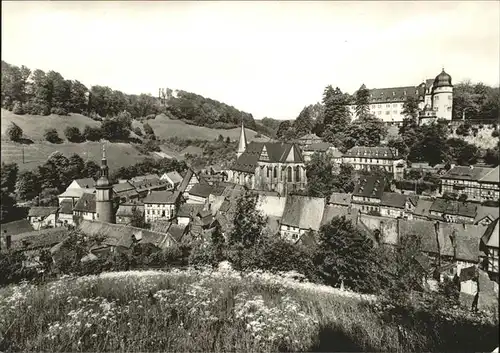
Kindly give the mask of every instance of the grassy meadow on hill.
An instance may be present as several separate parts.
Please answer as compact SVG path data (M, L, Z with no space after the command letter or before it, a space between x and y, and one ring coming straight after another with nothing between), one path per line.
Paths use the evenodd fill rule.
M188 124L181 120L172 119L163 114L159 114L155 119L151 119L146 121L153 129L156 136L160 139L166 139L176 137L183 139L191 139L212 140L217 139L219 135L223 135L224 139L228 137L232 140L238 140L240 132L240 128L238 127L230 129L218 129L194 125ZM266 141L269 139L265 137L256 138L257 132L246 128L246 134L248 141ZM141 127L141 122L134 120L133 125L134 129L137 126Z
M185 270L111 272L82 277L68 277L44 284L24 284L8 286L0 289L0 351L13 351L81 352L90 351L140 352L157 351L183 352L194 351L231 352L312 351L386 351L396 352L427 351L458 350L492 351L495 347L495 322L489 319L474 328L474 335L483 338L470 340L469 335L474 324L468 321L458 324L415 321L402 317L386 317L389 311L379 307L377 298L292 279L289 274L273 274L260 271L240 273L220 264L218 270L189 268Z
M44 163L52 152L58 151L67 156L77 152L84 160L93 160L98 163L101 159L102 143L96 142L71 143L66 140L64 134L65 127L76 126L82 131L86 125L94 127L100 126L100 122L80 114L71 113L68 117L52 114L48 116L26 115L17 115L2 108L1 123L2 140L1 147L1 153L2 161L9 163L14 162L19 165L20 170L30 170ZM167 139L171 137L186 139L215 140L220 135L236 141L239 137L240 128L226 129L215 129L187 124L183 121L171 119L163 115L159 115L154 119L146 120L153 129L158 139ZM149 156L140 153L132 144L124 143L115 143L105 142L110 169L114 170L122 166L128 166L134 164ZM18 125L23 129L23 137L34 142L29 144L22 144L9 141L5 134L7 129L12 122ZM160 145L161 153L150 153L153 158L171 157L183 160L183 152L175 150L166 145ZM59 144L55 144L45 141L43 134L47 128L55 128L64 142ZM254 141L267 141L266 137L256 138L257 132L247 129L247 139ZM133 128L142 126L141 122L133 120ZM21 161L24 147L24 163Z

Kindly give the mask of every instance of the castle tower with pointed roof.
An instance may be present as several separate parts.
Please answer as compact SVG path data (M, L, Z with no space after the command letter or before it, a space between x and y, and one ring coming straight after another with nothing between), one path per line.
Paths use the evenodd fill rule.
M243 119L242 122L239 140L238 145L237 154L237 158L239 158L245 151L247 147L247 142L244 125Z
M107 161L106 156L105 147L103 144L102 157L100 171L100 176L96 183L96 212L97 220L102 222L115 223L115 216L113 200L113 187L109 180L109 169L107 165Z

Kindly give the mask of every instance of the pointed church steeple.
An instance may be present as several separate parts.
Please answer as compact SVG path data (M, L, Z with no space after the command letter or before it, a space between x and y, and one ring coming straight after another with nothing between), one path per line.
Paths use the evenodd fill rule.
M96 212L97 220L102 222L115 223L115 216L113 200L113 186L109 179L109 169L107 165L105 146L103 145L101 164L100 171L100 176L95 186L96 190Z
M237 152L237 158L239 158L245 151L247 146L247 142L244 125L243 118L241 128L239 140Z

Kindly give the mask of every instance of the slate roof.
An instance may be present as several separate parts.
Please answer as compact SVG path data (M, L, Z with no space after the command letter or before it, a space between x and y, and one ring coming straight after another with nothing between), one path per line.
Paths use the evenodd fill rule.
M328 201L329 204L332 204L346 206L350 206L352 199L352 195L347 193L343 193L333 192L330 197Z
M254 173L264 147L266 148L268 159L266 162L277 163L287 163L286 160L292 148L294 148L294 162L303 162L303 158L299 148L294 144L274 142L251 142L247 147L244 153L235 161L231 167L232 170L240 171L250 173Z
M96 211L96 194L84 193L80 198L75 205L73 209L74 211L95 213Z
M336 217L346 217L346 219L350 220L353 224L357 224L358 214L359 216L359 210L355 209L350 210L346 208L342 207L337 207L333 205L326 205L323 212L322 218L320 224L322 226L331 222L332 219Z
M314 140L318 141L322 141L322 139L315 134L311 133L304 135L298 138L297 140L300 141Z
M389 207L404 209L405 207L408 196L402 194L390 192L384 192L381 199L381 205Z
M178 189L180 192L184 192L186 189L194 173L192 169L188 169L185 175L184 176L182 181Z
M121 193L127 191L134 190L135 192L135 187L131 184L128 182L124 182L122 183L118 183L113 185L113 189L115 192L116 193Z
M432 204L430 211L440 212L446 214L462 216L466 217L475 218L476 215L477 205L472 203L458 201L454 200L450 200L438 198Z
M441 255L454 257L458 260L473 262L477 262L479 259L480 249L479 251L480 239L486 228L482 226L466 225L451 223L439 223L438 237L439 241L439 247L436 238L435 222L423 220L399 220L398 225L398 231L399 237L412 236L418 236L422 241L422 251L437 254L440 247ZM452 241L454 235L456 247L454 248Z
M180 195L180 191L153 191L144 198L143 203L146 204L174 204L178 199Z
M135 181L137 182L132 182L132 184L135 188L137 192L141 192L163 188L170 184L166 180L154 179L143 179L145 180Z
M477 206L477 211L474 223L476 223L489 216L489 217L492 221L499 217L499 208L497 207L491 207L480 205Z
M142 239L138 242L143 244L147 243L152 244L160 248L164 248L168 246L169 243L175 243L175 240L168 234L153 231L120 224L114 224L96 221L83 220L80 225L79 229L83 233L90 236L100 235L105 237L104 244L108 246L115 246L129 248L133 245L133 236L141 234Z
M441 176L441 179L448 179L463 180L478 181L480 180L492 171L493 171L493 168L477 167L472 168L468 166L456 166L447 172Z
M498 184L500 179L499 170L500 166L497 166L480 179L480 182L485 183L496 183Z
M31 207L28 214L28 217L46 217L57 212L59 208L57 207Z
M414 215L416 215L424 217L429 217L429 212L433 202L432 200L422 199L424 198L419 198L419 199L413 212Z
M488 247L493 247L498 249L499 247L499 218L498 218L488 226L483 235L480 240Z
M68 188L66 191L59 195L59 197L75 198L79 198L82 197L83 194L88 193L95 193L95 189L93 188L84 189L76 188Z
M62 241L68 236L68 230L62 226L57 228L51 228L34 231L26 232L14 235L12 237L11 249L16 250L30 250L44 248L49 248Z
M391 148L387 147L366 147L356 146L347 151L344 155L344 157L356 157L367 158L388 159L395 160L399 158Z
M171 224L170 228L168 230L168 234L172 236L177 242L179 242L183 239L182 238L186 231L186 226L175 224Z
M325 206L325 198L317 198L298 195L288 195L286 201L282 219L282 223L289 226L298 227L301 229L306 229L319 230Z
M478 275L477 269L475 266L471 266L466 268L461 269L459 279L460 277L460 282L464 282L470 280L476 279Z
M93 178L83 178L79 179L75 179L74 181L82 188L94 188L95 184L95 182Z
M417 253L414 257L415 261L420 265L425 272L429 272L432 268L432 266L430 258L426 255L422 253Z
M158 180L161 178L156 174L146 174L148 175L137 176L130 179L130 182L135 183L135 182L150 181Z
M166 234L172 224L172 222L171 221L163 220L156 220L151 223L151 227L150 230L155 232L164 233Z
M307 146L303 149L304 151L321 152L325 152L329 150L330 148L334 148L335 147L331 144L326 142L317 142L319 143L314 143ZM336 148L335 150L339 152ZM342 154L339 155L342 156Z
M200 183L193 185L193 187L189 190L189 194L192 195L201 197L206 198L213 192L215 188L207 184L201 184ZM222 188L221 191L221 195L223 191L223 189Z
M72 214L73 212L73 204L71 200L62 200L59 204L59 213L62 214Z
M142 213L144 213L144 205L126 204L120 204L117 211L115 216L126 217L131 217L133 214L134 207L135 208Z
M370 96L369 100L370 104L392 103L395 102L403 102L409 97L414 97L421 100L425 94L423 87L419 86L404 86L402 87L380 88L369 89Z
M22 219L16 221L0 224L0 236L9 235L13 236L19 234L34 231L34 229L30 222L26 219Z
M355 187L353 194L353 196L364 197L368 197L381 199L384 192L385 184L385 178L376 176L374 175L365 177L361 177Z
M177 213L177 217L192 217L196 215L202 210L203 210L204 206L203 204L191 204L185 203L181 205L180 205L179 209Z
M183 180L182 176L176 171L170 171L172 172L167 172L166 174L170 180L174 183L174 185L180 184Z

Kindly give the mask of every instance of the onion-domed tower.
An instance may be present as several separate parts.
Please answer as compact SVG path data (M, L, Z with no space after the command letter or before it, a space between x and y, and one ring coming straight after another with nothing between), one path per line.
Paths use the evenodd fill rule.
M105 150L105 146L103 144L103 151L100 170L100 176L96 184L96 206L97 220L102 222L115 223L115 216L113 200L113 187L109 180L109 169L107 165Z
M443 68L442 72L436 77L433 83L432 92L432 107L435 112L437 118L439 119L452 120L453 91L452 79L451 76L445 72Z

